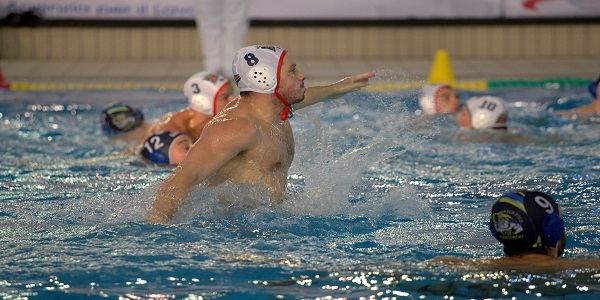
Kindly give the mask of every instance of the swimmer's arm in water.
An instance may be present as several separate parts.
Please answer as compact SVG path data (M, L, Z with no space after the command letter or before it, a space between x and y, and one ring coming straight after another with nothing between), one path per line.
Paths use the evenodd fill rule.
M598 113L600 112L600 99L594 99L590 105L584 106L568 110L558 111L556 112L559 114L564 116L583 115L589 114Z
M175 211L182 205L193 188L209 177L216 173L221 167L241 152L247 150L254 144L258 137L258 131L255 124L247 120L227 120L213 123L205 128L200 138L192 147L184 159L160 187L156 193L152 207L148 215L148 221L155 223L167 223L172 217Z
M584 107L576 108L568 110L558 111L556 112L561 115L566 116L582 115L591 114L597 112L592 106L586 106Z
M369 85L369 78L374 77L375 73L370 72L348 77L347 77L335 83L329 85L312 87L307 87L304 99L302 102L291 105L295 109L299 109L317 103L326 99L333 99L338 98L349 92L361 90L360 89Z

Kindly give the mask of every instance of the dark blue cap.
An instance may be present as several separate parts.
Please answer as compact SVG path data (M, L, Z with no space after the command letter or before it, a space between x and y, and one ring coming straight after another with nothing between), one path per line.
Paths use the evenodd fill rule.
M489 227L494 237L510 249L523 249L534 248L543 246L556 247L557 242L563 237L565 231L564 226L564 222L560 214L558 206L551 196L542 192L521 190L502 195L493 205Z
M151 136L147 138L143 145L141 152L142 157L143 157L154 163L159 164L171 164L170 154L170 150L174 140L184 133L179 132L162 131Z
M106 134L111 134L130 131L138 127L143 123L144 117L140 110L135 109L128 105L120 103L115 104L111 104L103 110L101 114L102 129Z
M597 88L600 82L600 73L588 86L588 90L595 100L598 97L597 92Z

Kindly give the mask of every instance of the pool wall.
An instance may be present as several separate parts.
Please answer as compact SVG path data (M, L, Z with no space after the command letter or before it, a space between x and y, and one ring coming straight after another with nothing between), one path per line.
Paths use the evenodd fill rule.
M375 21L355 22L253 22L248 34L247 44L283 44L300 59L387 59L430 58L437 49L445 49L455 58L502 58L581 57L600 56L600 40L596 37L600 31L600 19L568 19L564 20L514 20L509 22L505 20L428 22ZM0 27L0 58L5 59L153 59L201 59L201 42L193 22L148 24L131 22L111 23L106 21L102 27L100 23L63 23L25 27Z
M388 86L377 86L378 89L403 89L418 86L428 74L433 55L438 49L445 49L450 54L460 89L481 90L498 87L522 87L554 84L582 86L597 74L600 57L600 40L596 37L600 29L600 18L583 19L499 20L461 20L399 21L389 20L360 22L346 21L252 22L246 44L278 44L284 46L295 55L305 73L309 74L308 84L329 82L354 73L382 69L402 71L409 75ZM0 65L13 90L100 89L129 89L146 88L179 89L188 76L202 69L201 42L193 22L61 22L30 26L0 26Z

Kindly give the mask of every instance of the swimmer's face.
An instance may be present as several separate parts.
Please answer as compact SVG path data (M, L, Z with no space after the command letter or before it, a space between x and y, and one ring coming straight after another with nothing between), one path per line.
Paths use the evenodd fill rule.
M216 113L218 113L234 98L233 93L233 87L229 83L224 86L223 87L217 95L215 101L215 109Z
M458 111L460 104L458 97L454 89L450 87L443 87L438 91L436 99L436 106L439 113L454 113Z
M469 111L465 105L463 105L458 111L455 116L456 121L459 128L472 128L472 125Z
M178 165L182 161L193 144L192 140L189 136L184 134L177 138L176 139L170 150L170 161L171 165Z
M305 75L297 69L296 63L291 57L289 53L287 53L282 62L281 70L278 87L278 91L283 98L287 100L289 104L300 103L304 98L305 89L304 85Z

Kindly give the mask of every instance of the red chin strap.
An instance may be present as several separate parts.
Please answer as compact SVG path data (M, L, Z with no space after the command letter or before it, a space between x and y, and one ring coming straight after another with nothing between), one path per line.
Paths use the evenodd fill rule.
M275 88L275 95L285 106L280 116L281 121L285 121L289 118L293 118L293 110L291 106L281 95L278 91L279 85L280 74L283 60L287 52L288 51L284 50L281 55L279 59L277 70L277 84Z

